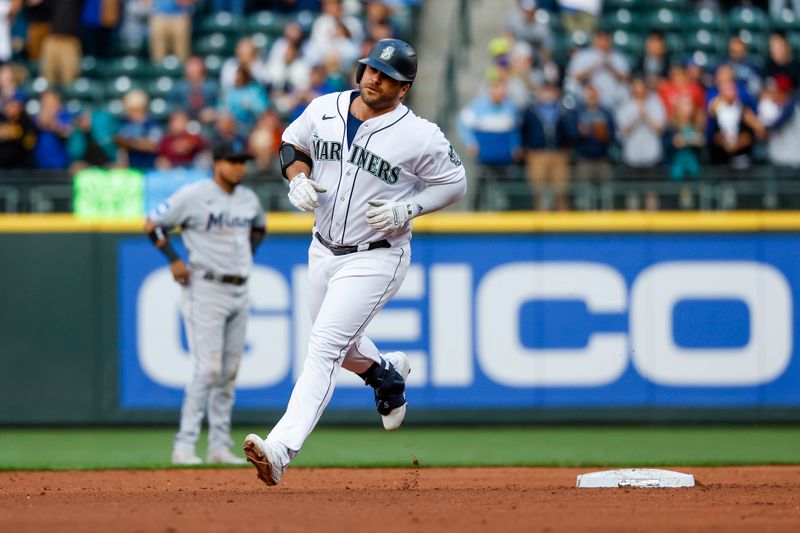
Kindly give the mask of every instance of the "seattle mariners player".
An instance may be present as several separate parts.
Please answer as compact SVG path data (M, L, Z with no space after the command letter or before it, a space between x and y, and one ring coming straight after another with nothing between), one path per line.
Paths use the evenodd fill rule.
M406 413L405 381L410 371L409 361L403 352L382 353L363 332L372 319L400 288L410 264L411 218L443 208L461 198L466 191L466 177L460 160L438 126L414 115L401 101L414 81L417 68L416 51L408 44L395 38L377 41L366 58L361 59L356 78L359 90L329 94L316 98L284 132L280 153L282 170L289 181L289 200L301 211L314 212L315 220L309 253L310 306L313 323L305 365L291 395L286 412L265 440L254 434L246 436L243 447L248 460L255 466L259 478L268 485L277 485L291 459L297 455L334 393L336 372L340 366L359 375L374 391L374 398L385 428L391 431L401 426Z
M244 347L249 304L247 280L252 264L252 255L265 235L265 214L255 193L240 185L245 175L245 161L250 158L241 143L225 143L214 148L214 178L183 186L148 216L145 230L153 242L169 261L172 275L183 287L182 309L189 347L194 359L194 371L186 390L181 412L180 429L175 438L172 456L172 464L193 465L203 462L194 451L206 410L208 414L209 438L207 461L211 463L242 464L246 461L232 453L230 431L235 379ZM188 266L173 249L167 235L170 228L181 227L183 240L189 252Z

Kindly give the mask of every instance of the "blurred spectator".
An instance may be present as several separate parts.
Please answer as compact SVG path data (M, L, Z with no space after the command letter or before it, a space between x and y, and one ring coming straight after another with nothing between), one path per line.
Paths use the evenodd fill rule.
M295 101L292 116L292 121L299 116L312 100L322 95L334 92L335 89L328 83L327 71L323 65L316 65L311 70L309 81L309 87L303 90L295 91L293 95Z
M123 6L121 0L85 0L82 14L84 54L106 59L114 57L116 46L116 32L121 20Z
M121 39L136 47L143 46L147 38L151 0L124 0L123 7L122 22L120 28L120 35Z
M279 112L287 113L295 106L291 93L295 91L302 91L308 88L310 81L310 65L301 55L298 46L292 42L288 42L282 56L271 59L266 68L267 76L271 82L272 94Z
M594 31L597 21L602 9L603 0L558 0L563 25L569 33L582 32L588 36Z
M687 178L698 178L700 171L699 151L705 143L704 134L697 124L696 113L701 113L702 107L697 107L695 102L690 96L683 96L674 103L674 113L670 123L669 139L671 143L672 155L670 165L670 176L673 180L681 181Z
M269 102L267 95L262 86L255 82L246 67L240 67L237 71L235 86L225 92L220 103L220 111L232 115L235 119L240 133L246 133L255 125L258 116L268 108Z
M788 9L792 10L796 16L800 17L800 0L769 0L769 10L771 15L776 18L780 16L783 10Z
M755 98L761 93L762 79L759 70L748 58L748 49L746 43L737 35L730 38L729 43L729 55L728 62L733 70L735 80L742 83L751 97Z
M615 124L611 112L601 105L598 90L594 86L590 85L585 88L584 103L576 108L570 116L569 125L569 132L571 141L576 157L574 172L575 179L584 182L595 180L608 183L612 178L612 170L609 160L609 149L615 139Z
M625 165L636 169L651 168L657 166L661 161L663 156L662 137L666 124L666 115L661 99L650 90L643 78L635 78L631 84L630 98L617 110L616 121L622 146L622 160Z
M35 119L35 125L37 129L37 141L34 153L37 169L65 169L69 166L70 160L67 148L67 141L72 131L72 116L64 109L60 95L54 91L49 90L42 93L40 100L41 108Z
M718 94L710 101L708 112L709 121L707 135L711 152L712 162L718 164L728 164L735 169L747 168L750 164L750 159L754 138L753 126L757 120L752 110L743 103L737 91L736 84L729 80L721 83L718 88Z
M776 78L768 78L766 87L758 108L758 115L768 134L767 147L770 163L779 167L786 167L794 169L800 168L800 114L797 96L792 91L792 86L787 76Z
M260 177L274 179L281 179L277 156L280 145L283 129L280 118L273 108L261 115L256 126L249 137L248 144L250 151L254 156L252 172Z
M327 77L325 83L329 88L331 92L343 91L349 88L351 83L351 71L344 71L341 62L341 58L336 54L330 54L325 57L321 66L324 68Z
M198 0L152 0L151 13L149 23L149 36L150 54L152 62L161 62L166 56L171 54L176 56L183 62L189 57L192 28L192 15L194 7Z
M364 38L364 31L360 20L356 17L345 13L341 0L322 0L322 13L313 24L310 36L310 42L313 49L313 55L316 60L325 55L332 43L344 36L350 40L357 50Z
M156 167L160 169L166 169L176 167L190 167L194 164L196 157L208 148L205 141L199 134L189 132L189 116L184 110L176 110L170 116L166 132L159 145Z
M765 68L765 75L768 77L773 77L786 76L790 81L794 90L800 88L800 64L792 56L792 51L785 35L779 32L773 32L769 38L769 56Z
M612 49L612 40L606 30L600 29L594 35L592 47L576 51L568 64L566 72L565 89L578 99L583 95L582 87L590 85L596 88L599 95L601 106L613 109L625 96L629 71L628 63L624 55Z
M52 5L55 0L25 0L25 15L27 19L26 44L27 56L30 61L38 61L40 57L43 40L51 32L51 19Z
M658 31L653 31L648 36L645 42L644 54L634 71L637 76L643 77L651 88L656 89L662 81L666 79L669 73L670 64L666 42L662 33Z
M245 0L212 0L212 8L214 12L229 12L236 15L242 16L245 12Z
M544 210L553 206L558 210L564 210L568 208L566 193L568 189L569 169L569 142L566 110L561 106L559 86L553 84L545 84L539 89L537 98L524 110L521 132L521 143L525 153L526 173L534 194L537 209Z
M51 33L45 37L42 45L41 56L41 70L44 77L52 84L72 84L79 74L82 52L80 40L81 24L80 16L83 0L60 0L53 2L51 16Z
M175 88L171 95L173 107L183 107L187 112L192 120L196 120L205 124L213 123L215 119L216 109L218 101L218 92L217 85L211 80L206 77L205 65L200 57L194 56L185 63L184 78L177 83Z
M220 113L217 117L215 127L213 132L211 145L214 146L230 142L236 142L245 143L245 137L238 132L236 121L232 115L225 113Z
M33 153L36 143L36 133L34 125L26 113L24 99L20 96L16 96L5 102L0 110L0 168L7 169L17 168L30 169L33 165Z
M308 44L305 40L303 30L299 23L295 22L290 22L284 26L283 34L273 44L269 49L268 62L283 56L287 47L292 43L300 50L303 56L307 55Z
M738 99L748 108L752 110L756 109L757 102L749 92L744 81L735 79L734 71L731 65L727 64L723 64L718 67L715 73L714 80L714 85L708 88L706 92L706 107L708 108L710 104L720 93L721 87L733 84L737 94Z
M72 163L70 169L73 174L79 170L88 167L104 167L114 162L116 155L116 146L114 139L117 129L116 121L112 115L103 109L96 109L79 115L68 142L68 149Z
M14 18L22 6L19 0L0 0L0 64L10 61L12 57L13 53L11 38L11 26Z
M116 137L115 141L120 150L118 161L121 165L136 169L145 170L154 168L156 156L163 133L161 127L148 114L148 96L142 90L135 90L130 92L124 97L123 102L125 113L125 117Z
M520 133L520 117L517 109L508 94L506 81L494 75L489 84L488 89L477 96L459 112L457 123L459 136L469 152L481 166L479 177L481 181L477 186L474 207L482 207L485 196L485 189L488 183L508 177L508 166L516 162L521 156Z
M692 101L697 117L700 121L699 125L702 126L703 116L702 111L705 105L705 90L702 85L691 80L688 75L686 68L680 65L674 65L670 67L668 79L659 85L658 92L666 111L667 116L671 120L674 115L674 111L678 102L686 98Z
M392 13L391 9L385 2L373 0L367 1L365 19L367 36L374 41L398 36L398 29L391 19Z
M236 45L235 56L227 59L223 65L220 75L220 84L223 92L233 87L236 81L237 71L241 66L248 70L250 77L259 83L266 84L271 81L266 74L266 66L263 61L259 56L259 50L248 36L239 40Z
M539 89L545 85L559 84L559 69L551 59L545 63L535 59L532 47L526 42L517 42L512 47L509 56L508 82L509 88L509 93L517 106L522 109L527 105L531 98L536 96ZM539 57L547 59L547 53L542 53Z
M536 0L518 0L517 5L517 9L510 14L506 23L506 27L513 35L516 40L529 43L537 52L541 49L552 50L555 44L554 38L549 24L540 22L536 17L538 8Z
M24 95L19 88L15 72L11 65L0 65L0 111L5 108L5 104L12 99L17 98L23 101L25 100Z

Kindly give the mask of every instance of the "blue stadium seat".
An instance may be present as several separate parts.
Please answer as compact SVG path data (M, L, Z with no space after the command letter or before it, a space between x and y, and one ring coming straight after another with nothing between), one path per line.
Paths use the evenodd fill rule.
M662 32L679 31L683 28L683 20L680 12L669 8L662 8L650 13L647 18L647 23L650 29L662 31Z
M197 33L202 34L223 33L235 36L242 33L244 29L244 22L241 17L227 12L218 12L203 18L196 27Z
M282 34L285 26L291 21L291 18L283 15L267 11L262 11L252 15L247 19L246 26L247 33L255 33L262 32L271 36L278 36Z
M128 76L119 76L106 82L105 91L106 98L120 98L129 92L136 89L146 89L146 86L144 82L140 80L134 79Z
M112 60L107 69L107 75L112 76L127 76L133 78L142 78L151 76L153 71L149 60L135 56L128 55Z
M218 55L229 56L233 54L235 47L236 39L221 32L217 32L209 35L202 36L195 41L193 48L194 52L199 55L204 56L215 54Z
M158 97L167 98L174 91L176 83L174 78L167 76L163 76L151 81L147 86L147 91L151 97Z
M86 102L101 103L104 97L104 83L100 81L84 77L80 77L72 84L62 88L62 94L65 99L74 99Z
M725 35L711 32L707 29L700 29L686 35L685 44L685 49L690 52L699 51L712 54L725 54L727 46L727 40Z
M764 11L755 7L745 6L747 7L737 7L730 10L729 17L729 24L732 31L737 31L741 29L748 29L752 31L759 31L763 32L769 30L769 19Z
M723 31L726 25L726 17L721 13L708 7L704 7L695 12L688 13L685 18L686 25L687 29L692 30L706 29L707 30L717 32Z
M608 30L612 31L619 30L629 30L634 27L637 18L634 13L627 9L620 9L603 15L602 20L602 26Z
M176 56L169 56L160 62L152 65L152 75L155 77L161 77L166 76L174 78L182 77L184 72L184 65Z

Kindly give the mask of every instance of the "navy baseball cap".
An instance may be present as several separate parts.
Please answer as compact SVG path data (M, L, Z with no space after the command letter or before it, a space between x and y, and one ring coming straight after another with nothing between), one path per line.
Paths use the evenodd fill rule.
M223 160L239 162L243 162L254 158L252 157L243 141L235 140L236 141L223 142L215 146L213 150L213 158L215 161L219 160Z

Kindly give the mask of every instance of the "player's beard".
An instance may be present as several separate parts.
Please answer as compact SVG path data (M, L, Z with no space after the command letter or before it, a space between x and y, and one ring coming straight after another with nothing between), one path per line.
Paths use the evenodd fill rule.
M362 82L359 87L361 99L363 100L366 105L374 110L383 111L397 106L400 102L399 91L389 94L384 90L374 88L366 82ZM371 92L364 90L369 87L375 92Z

